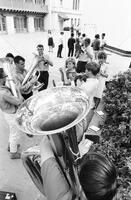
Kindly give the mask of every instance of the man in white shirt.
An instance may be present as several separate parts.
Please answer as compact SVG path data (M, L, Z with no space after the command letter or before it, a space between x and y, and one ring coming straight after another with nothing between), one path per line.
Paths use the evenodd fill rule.
M85 67L86 63L88 63L92 61L93 57L93 53L90 46L91 41L90 38L85 38L83 45L81 46L81 50L79 55L77 65L77 70L76 68L77 73L80 73L85 72Z
M60 37L58 41L58 46L57 57L62 58L62 54L61 56L62 52L63 46L64 41L63 43L63 38L64 32L61 32L60 35Z
M89 110L94 108L94 97L97 91L98 86L99 82L97 78L97 74L98 74L100 69L97 63L93 62L89 62L91 63L87 63L85 67L85 71L88 78L87 78L86 82L83 81L80 87L81 87L88 96L89 100ZM77 138L78 142L81 141L82 136L83 138L83 134L86 130L88 125L88 112L86 116L80 123L79 122L76 126L76 130Z
M42 44L38 44L40 45L37 45L38 56L41 58L45 59L40 62L39 63L37 68L38 72L39 74L40 72L40 75L38 79L39 82L44 84L43 85L40 89L37 90L40 91L41 91L47 88L48 87L49 77L49 66L53 66L53 63L49 56L44 54L44 46Z
M94 101L93 99L97 91L96 91L98 87L99 82L97 78L97 74L98 74L100 69L97 63L93 62L89 62L91 63L87 63L85 67L86 69L85 71L87 76L89 77L87 78L86 82L83 82L81 86L81 87L85 92L88 96L89 98L90 108L91 110L94 106Z

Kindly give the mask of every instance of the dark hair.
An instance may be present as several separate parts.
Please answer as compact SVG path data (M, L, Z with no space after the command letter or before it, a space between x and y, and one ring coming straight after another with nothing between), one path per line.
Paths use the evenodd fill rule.
M21 59L24 63L25 61L26 60L22 57L18 55L14 57L14 63L19 64L19 62Z
M86 70L91 71L94 76L98 74L100 69L99 65L95 62L90 62L85 65L85 69L88 69Z
M41 44L39 44L38 43L37 48L39 47L42 48L40 47L44 48L45 47Z
M116 181L116 171L115 167L107 158L100 154L92 152L88 153L83 157L82 163L80 167L80 171L79 176L80 182L84 192L88 200L112 200L115 195L117 190Z
M89 38L85 38L84 42L87 42L89 45L91 43L91 39Z
M107 54L105 52L101 51L98 53L98 59L107 59Z
M82 37L85 37L87 35L84 33L83 32Z
M13 58L14 60L14 55L11 53L7 53L6 56L7 57Z
M105 37L105 33L101 33L103 34L101 35Z
M99 33L98 35L97 33L95 36L96 39L99 39L100 37Z
M61 35L65 34L63 33L65 32L60 32Z
M74 37L74 33L71 33L71 37Z

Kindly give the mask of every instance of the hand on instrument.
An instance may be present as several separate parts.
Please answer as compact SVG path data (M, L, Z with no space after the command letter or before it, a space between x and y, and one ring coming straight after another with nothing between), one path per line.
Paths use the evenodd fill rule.
M40 150L41 160L41 164L47 160L48 159L55 156L54 155L49 139L48 140L47 136L44 136L42 142L40 144Z
M35 84L37 81L37 76L36 75L32 77L30 81L31 84Z

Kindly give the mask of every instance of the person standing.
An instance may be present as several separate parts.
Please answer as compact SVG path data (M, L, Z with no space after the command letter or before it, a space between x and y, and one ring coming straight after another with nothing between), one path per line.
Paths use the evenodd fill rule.
M51 31L49 31L48 34L48 40L49 52L53 52L54 44L53 38L51 34Z
M97 34L96 33L95 38L91 45L93 49L95 60L97 60L97 56L100 49L100 36L101 35Z
M7 75L4 72L3 68L0 68L0 108L3 112L5 118L9 126L9 132L10 130L9 136L8 151L10 151L10 158L13 159L20 159L21 155L18 151L19 143L18 144L20 137L21 132L18 128L16 124L15 117L18 106L23 102L23 98L20 93L19 90L16 90L18 97L13 96L11 89L9 87L5 86L6 80Z
M77 66L77 70L76 68L77 73L81 73L85 72L85 65L90 62L91 62L93 58L93 54L90 47L90 42L91 42L90 38L86 38L84 41L84 43L82 47L81 48L78 59Z
M22 95L25 100L29 98L29 97L33 95L32 89L34 88L32 87L37 81L37 77L35 76L31 78L28 82L23 85L22 84L24 79L27 74L27 70L25 68L25 59L22 57L18 55L19 56L15 56L14 61L16 68L14 78L15 86L16 84L19 89Z
M61 32L60 35L60 37L58 41L58 46L57 57L62 58L62 54L61 56L62 52L64 40L63 39L64 32Z
M101 50L104 50L104 46L105 47L107 43L105 39L105 35L106 37L105 33L102 33L101 36L101 42L100 46Z
M101 99L102 99L104 88L105 90L105 83L108 77L108 67L106 63L107 58L107 54L105 52L101 51L98 53L98 61L97 61L100 68L100 73L99 71L98 78L99 84L97 90L97 91L94 97L95 105L95 109L97 108L99 104Z
M79 56L80 51L81 47L81 36L80 38L81 34L82 33L78 33L78 35L75 40L75 57L78 58Z
M53 63L50 58L49 55L44 54L44 46L42 44L38 44L40 45L37 45L38 57L42 59L43 59L43 60L39 62L37 68L37 74L36 72L37 76L39 72L40 74L40 75L38 79L39 82L44 84L43 85L40 89L37 90L40 91L41 91L47 88L48 87L49 77L49 66L53 66Z
M74 33L72 33L70 38L68 40L68 57L73 57L74 51L74 43L75 45Z

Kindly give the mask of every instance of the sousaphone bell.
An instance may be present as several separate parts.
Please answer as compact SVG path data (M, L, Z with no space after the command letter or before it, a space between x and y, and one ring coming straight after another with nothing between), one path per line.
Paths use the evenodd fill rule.
M72 188L74 193L78 193L76 188L78 180L77 173L77 168L76 161L80 156L79 152L78 145L77 137L79 133L77 133L76 128L82 121L86 116L89 111L89 104L88 97L85 93L81 88L63 86L65 87L56 87L44 90L34 95L25 101L19 108L17 112L17 116L16 120L19 127L22 131L32 135L39 135L43 136L47 135L51 143L56 159L60 166L67 181ZM39 146L35 146L28 149L22 153L22 160L25 167L27 171L31 177L33 181L42 194L44 194L43 187L43 183L41 175L40 160L40 150ZM63 171L63 162L65 167ZM67 173L65 172L67 168Z

